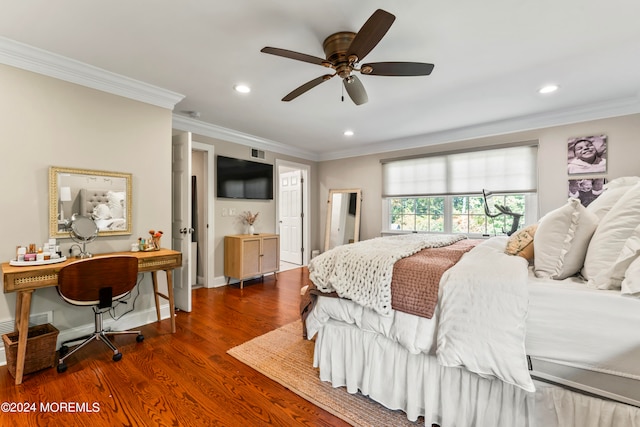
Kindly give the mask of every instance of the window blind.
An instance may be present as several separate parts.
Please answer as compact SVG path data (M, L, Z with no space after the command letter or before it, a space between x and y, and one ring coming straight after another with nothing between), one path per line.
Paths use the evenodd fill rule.
M480 194L483 189L496 193L520 193L535 192L537 188L537 145L520 146L444 154L425 157L386 161L382 163L383 175L383 197L471 194Z

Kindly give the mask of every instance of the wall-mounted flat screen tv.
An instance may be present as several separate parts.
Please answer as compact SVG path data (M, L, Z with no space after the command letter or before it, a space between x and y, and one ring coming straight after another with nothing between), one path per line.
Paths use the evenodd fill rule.
M217 174L217 198L258 199L269 200L273 199L273 165L228 157L218 155L216 168Z

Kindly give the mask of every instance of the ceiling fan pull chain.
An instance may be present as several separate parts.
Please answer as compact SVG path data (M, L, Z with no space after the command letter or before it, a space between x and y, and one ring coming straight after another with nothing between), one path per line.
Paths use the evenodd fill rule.
M340 85L341 87L341 101L344 102L344 85Z

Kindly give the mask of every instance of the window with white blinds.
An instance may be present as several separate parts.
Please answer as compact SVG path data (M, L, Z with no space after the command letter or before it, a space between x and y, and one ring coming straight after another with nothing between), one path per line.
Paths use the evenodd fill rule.
M383 231L393 233L413 232L440 233L462 233L471 236L486 236L506 233L516 225L511 218L503 215L487 215L486 209L498 213L494 208L497 203L522 215L518 228L537 219L537 146L531 142L506 147L490 148L474 151L443 153L429 156L382 161L383 175ZM483 190L490 193L485 201Z
M483 189L495 193L533 193L537 191L537 145L525 145L464 152L448 153L416 158L383 161L383 197L471 194L481 194Z

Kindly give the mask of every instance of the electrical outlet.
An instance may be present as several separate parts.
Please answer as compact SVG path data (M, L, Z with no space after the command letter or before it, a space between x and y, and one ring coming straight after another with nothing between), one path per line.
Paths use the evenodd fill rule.
M228 216L228 209L226 208L222 208L222 216L224 217Z
M234 208L229 208L229 216L235 216L236 214L236 209Z

